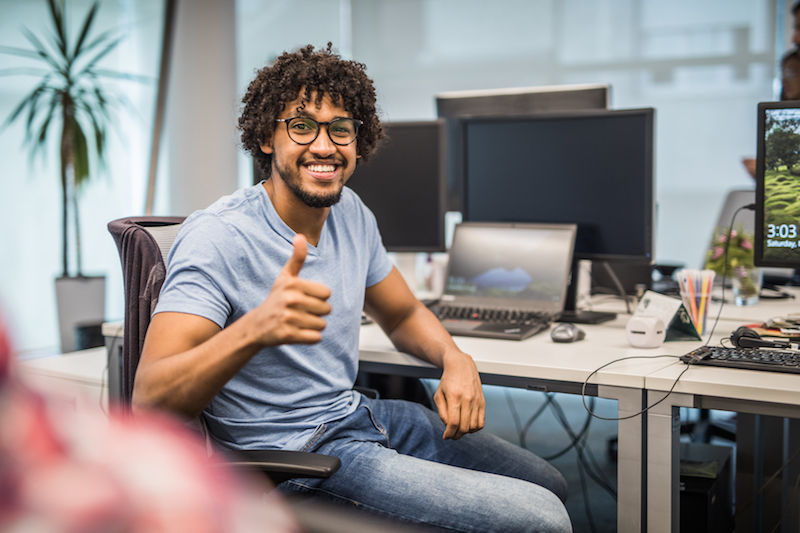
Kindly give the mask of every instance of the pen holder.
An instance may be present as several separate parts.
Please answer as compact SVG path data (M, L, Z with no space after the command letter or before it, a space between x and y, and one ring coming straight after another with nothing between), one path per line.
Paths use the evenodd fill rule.
M693 323L698 334L702 336L706 330L706 326L708 311L711 301L711 293L715 275L714 271L710 270L683 269L675 273L679 282L681 299L685 308Z
M702 336L705 332L709 305L711 301L711 292L697 293L686 293L681 290L681 298L686 309L690 316L698 334Z

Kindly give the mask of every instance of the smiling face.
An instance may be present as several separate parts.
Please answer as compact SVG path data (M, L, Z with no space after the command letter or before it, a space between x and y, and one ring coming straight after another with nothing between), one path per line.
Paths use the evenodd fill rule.
M339 201L343 187L355 169L357 157L357 140L345 146L334 144L331 140L326 126L321 126L318 136L312 143L304 145L297 144L289 137L285 123L278 123L273 135L261 148L264 153L273 155L271 179L276 177L284 182L287 188L304 204L313 208L328 208ZM301 116L310 117L319 122L328 122L336 118L352 118L352 115L339 105L334 104L327 94L322 97L319 107L315 105L316 93L309 94L310 98L303 98L304 92L302 89L298 98L286 104L278 119L286 119Z

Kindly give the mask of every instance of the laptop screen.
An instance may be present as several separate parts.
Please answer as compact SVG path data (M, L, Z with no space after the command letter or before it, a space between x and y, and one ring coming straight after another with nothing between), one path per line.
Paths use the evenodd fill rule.
M567 224L463 223L456 227L450 254L447 277L442 301L496 306L511 305L516 307L538 309L555 312L562 311L573 254L576 226Z

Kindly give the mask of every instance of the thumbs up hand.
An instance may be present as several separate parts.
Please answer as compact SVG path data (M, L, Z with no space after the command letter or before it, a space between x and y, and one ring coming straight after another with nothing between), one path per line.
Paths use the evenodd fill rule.
M321 332L327 324L322 317L330 313L331 307L327 300L330 296L330 291L324 284L300 278L299 274L303 266L307 253L307 241L303 235L297 234L293 240L294 252L286 263L276 279L268 296L253 312L256 326L258 330L259 343L265 346L274 346L282 344L313 344L321 341Z

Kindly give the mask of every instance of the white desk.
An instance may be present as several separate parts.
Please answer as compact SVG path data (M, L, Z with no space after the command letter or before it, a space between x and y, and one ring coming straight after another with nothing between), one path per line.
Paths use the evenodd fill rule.
M76 410L87 412L95 411L106 413L108 408L108 393L107 370L108 352L104 346L78 352L18 361L16 365L16 370L22 381L33 389L48 394L57 394L65 400L74 404Z
M619 417L634 415L650 404L645 390L648 386L657 391L667 391L684 365L668 358L651 358L661 354L682 355L704 343L700 341L665 343L661 348L649 350L631 348L626 340L624 329L629 316L620 314L616 320L599 325L582 326L587 332L586 340L569 344L554 343L546 332L522 341L505 341L455 336L459 348L473 356L484 383L546 391L580 393L582 384L593 371L606 363L630 356L651 357L619 362L596 373L586 388L587 394L618 400ZM672 413L679 405L695 406L685 394L675 395L647 415L647 434L644 434L643 416L618 421L618 532L638 532L647 527L654 531L669 530L678 520L662 518L664 506L671 510L672 488L665 490L657 480L671 479L677 471L677 460L659 464L654 458L662 456L665 447L678 451L672 444L674 418L669 416L669 431L664 435L664 412ZM361 327L360 350L360 369L370 372L434 378L439 376L439 370L409 355L398 352L377 325ZM747 308L725 305L715 338L726 337L741 323L760 322L771 316L787 313L786 300ZM682 393L696 394L710 392L709 383L719 379L698 380L696 393L690 373L719 370L697 368L684 375L676 390ZM726 370L742 387L748 382L741 371ZM610 302L597 310L622 310L621 302ZM719 304L712 304L708 322L710 328L719 308ZM789 389L793 376L781 376ZM729 400L739 398L732 388ZM662 392L651 396L657 400L664 396ZM122 328L108 327L119 335Z
M706 408L783 417L800 418L800 375L698 366L694 366L683 375L675 386L674 391L666 400L648 412L647 425L647 512L648 532L660 532L679 531L679 479L678 455L679 427L677 423L679 407ZM729 335L732 329L747 322L762 322L770 317L784 315L800 309L800 302L796 300L763 300L754 306L746 308L726 307L722 313L730 319L719 322L715 339ZM648 374L645 379L650 404L659 399L671 388L686 365L678 362ZM742 435L752 439L760 435ZM738 433L744 434L741 426ZM797 530L796 523L791 530ZM800 291L792 290L797 295ZM779 457L778 464L783 462Z

